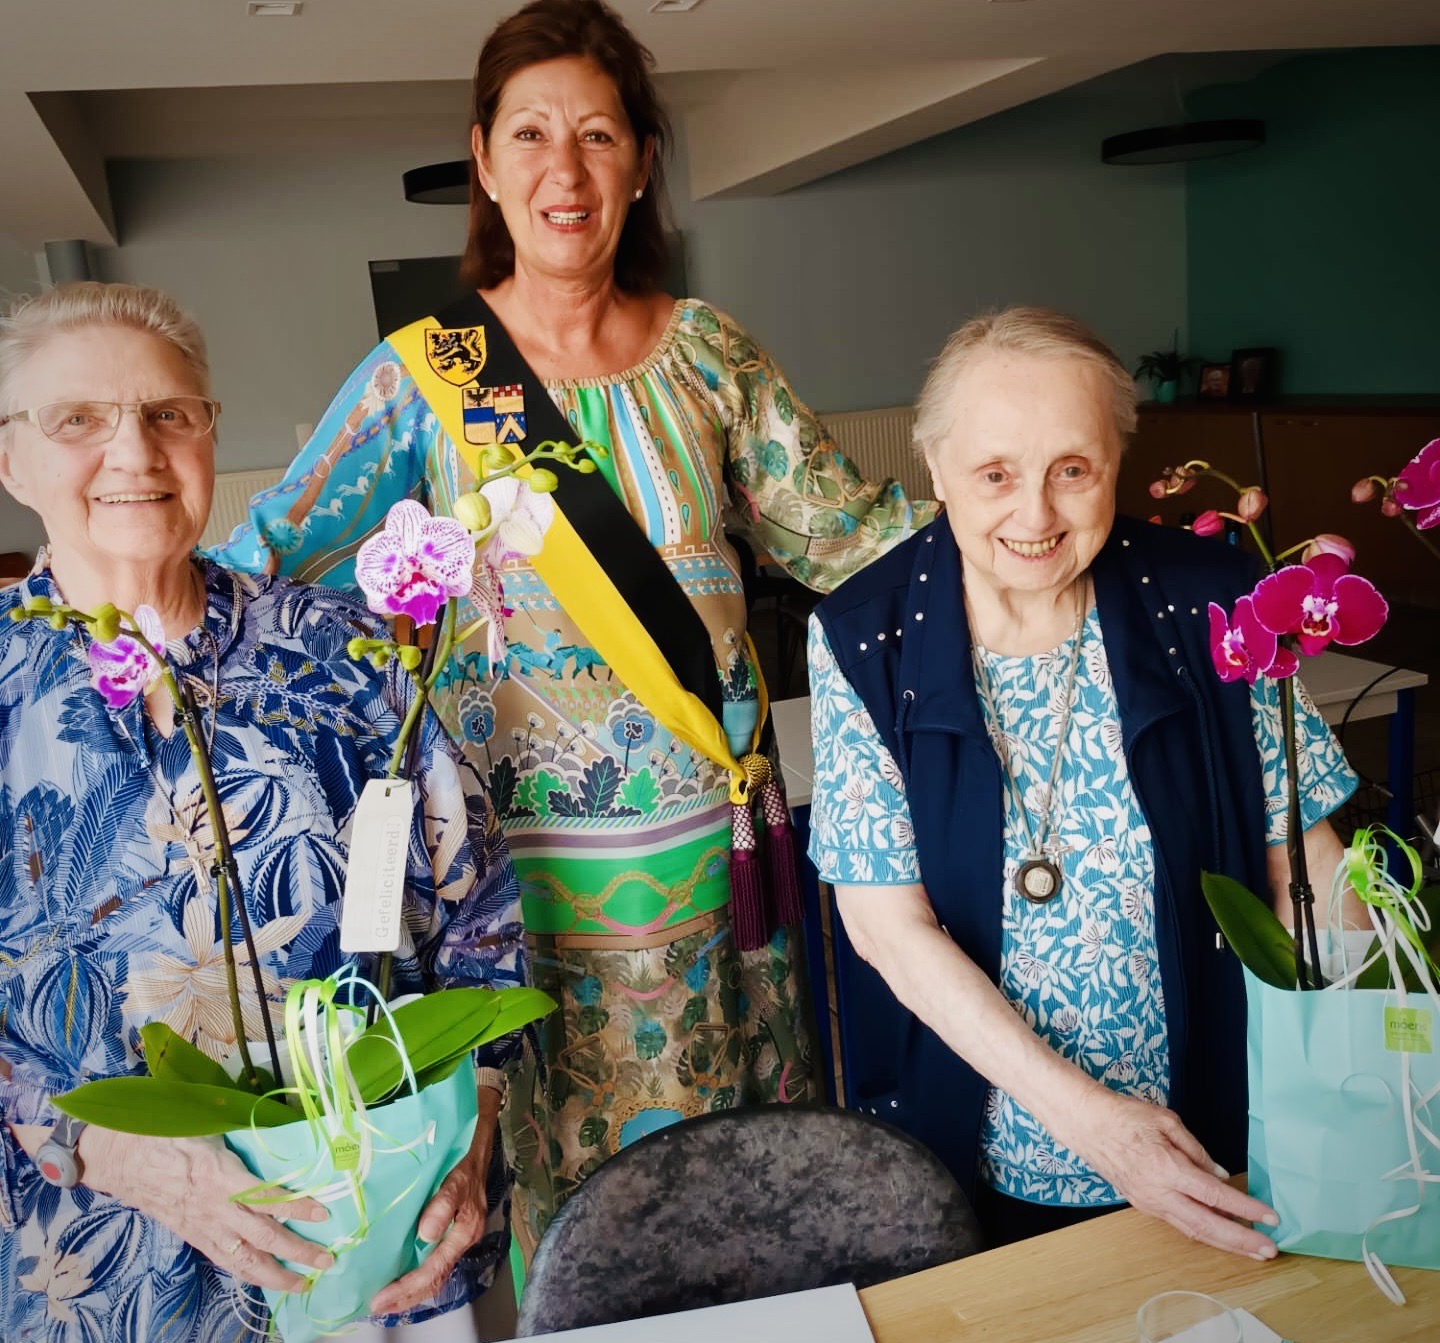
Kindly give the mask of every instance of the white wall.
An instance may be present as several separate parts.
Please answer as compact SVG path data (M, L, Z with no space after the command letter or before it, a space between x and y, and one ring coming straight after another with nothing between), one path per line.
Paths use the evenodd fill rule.
M1173 120L1173 107L1163 106L1174 95L1145 67L1124 71L895 153L782 196L692 203L681 199L672 184L684 184L684 163L677 163L671 186L684 229L691 289L728 308L774 353L804 399L819 410L848 410L911 402L947 334L973 313L995 305L1039 303L1073 312L1089 322L1132 364L1140 353L1167 345L1177 327L1183 342L1186 330L1184 171L1177 167L1107 168L1099 159L1100 140L1154 115Z

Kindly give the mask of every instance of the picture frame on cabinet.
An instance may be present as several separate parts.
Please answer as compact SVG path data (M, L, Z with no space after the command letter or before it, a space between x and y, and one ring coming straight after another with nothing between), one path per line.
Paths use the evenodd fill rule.
M1278 352L1275 347L1253 347L1233 350L1230 363L1229 399L1240 401L1266 401L1275 393Z
M1212 363L1206 362L1201 365L1197 390L1198 396L1203 399L1222 400L1228 398L1232 366L1228 363Z

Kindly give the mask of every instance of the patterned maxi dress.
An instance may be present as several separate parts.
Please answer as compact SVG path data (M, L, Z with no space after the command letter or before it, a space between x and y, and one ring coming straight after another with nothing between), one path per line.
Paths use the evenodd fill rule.
M442 717L489 788L519 872L534 981L563 1005L541 1028L541 1060L529 1059L512 1082L507 1129L517 1170L516 1234L527 1257L555 1210L593 1169L632 1140L678 1119L744 1103L804 1100L818 1094L797 940L783 930L758 953L737 953L728 936L730 817L725 773L675 740L613 675L525 560L510 560L504 573L507 655L490 666L483 629L453 660L438 700ZM772 361L733 320L695 300L681 300L657 346L641 364L612 376L546 383L577 436L611 450L600 468L698 609L710 633L728 710L755 698L755 677L745 650L745 605L736 556L723 531L727 522L808 585L825 591L931 518L931 506L911 504L896 483L867 484L794 394ZM410 496L441 512L475 482L389 343L383 343L355 370L281 484L252 500L251 519L218 553L227 564L352 588L355 552L396 500Z

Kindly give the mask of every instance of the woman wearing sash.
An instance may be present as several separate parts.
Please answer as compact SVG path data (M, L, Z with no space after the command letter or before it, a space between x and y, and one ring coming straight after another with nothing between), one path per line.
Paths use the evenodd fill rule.
M543 572L545 556L512 556L503 564L504 654L481 634L457 652L440 694L440 713L492 795L519 873L535 981L564 1007L542 1030L541 1057L512 1078L508 1130L517 1166L516 1232L527 1257L556 1209L587 1175L628 1142L678 1119L745 1103L800 1101L818 1096L797 938L775 919L732 935L732 767L754 744L760 687L746 644L744 591L721 515L732 504L748 539L808 585L825 591L930 519L931 506L912 505L895 483L866 484L743 328L703 302L663 294L662 159L668 128L648 73L649 54L599 0L537 0L498 25L481 51L475 78L470 230L463 274L476 295L384 341L353 373L282 483L253 500L251 522L221 551L225 563L353 588L355 552L395 501L411 496L444 513L473 486L483 445L566 438L602 446L590 477L560 468L555 502L598 560L595 603L612 578L679 672L693 627L704 683L685 687L711 707L718 750L695 750L653 710L650 690L612 667L614 645L601 649L588 589L567 570ZM572 501L583 480L606 486L588 524ZM535 496L523 490L506 525L524 532Z

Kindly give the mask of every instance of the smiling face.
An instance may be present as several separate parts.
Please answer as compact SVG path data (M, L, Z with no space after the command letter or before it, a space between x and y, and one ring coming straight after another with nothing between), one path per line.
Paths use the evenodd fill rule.
M1115 489L1122 444L1115 422L1112 381L1097 364L1085 358L993 352L978 355L962 370L950 392L950 430L932 452L931 466L937 495L946 502L948 520L964 562L967 582L981 582L998 593L1059 594L1086 570L1108 536L1115 514Z
M487 141L477 126L472 143L483 189L496 197L514 244L517 268L554 278L590 280L609 278L625 220L636 192L645 187L652 147L636 140L614 82L593 61L582 57L567 57L531 65L514 74L505 85Z
M184 567L208 520L214 481L214 435L177 442L159 442L134 413L125 413L112 440L97 446L70 446L50 441L33 423L18 421L0 429L0 481L16 499L38 513L45 524L57 580L74 601L83 590L104 590L123 575L141 583L162 582ZM7 403L20 410L85 399L130 403L159 397L206 394L180 352L168 340L127 327L97 326L53 335L17 368L8 388Z

